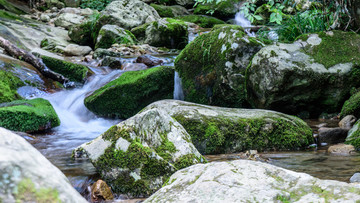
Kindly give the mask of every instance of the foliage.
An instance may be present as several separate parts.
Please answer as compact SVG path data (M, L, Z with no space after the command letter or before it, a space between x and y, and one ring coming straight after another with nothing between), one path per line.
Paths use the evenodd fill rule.
M82 2L80 6L82 8L88 8L95 9L100 11L104 9L105 9L105 8L108 4L112 2L112 0L82 0Z

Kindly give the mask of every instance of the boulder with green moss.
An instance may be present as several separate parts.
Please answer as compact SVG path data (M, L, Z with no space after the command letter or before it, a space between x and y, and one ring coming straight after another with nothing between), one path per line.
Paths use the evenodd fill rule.
M188 22L194 23L200 26L200 27L207 28L211 28L215 25L220 24L226 24L225 22L221 20L214 17L203 15L188 15L184 16L177 17L174 19L178 19L183 21Z
M25 7L22 5L17 4L13 1L5 0L0 0L0 9L4 9L13 13L18 14L23 14L25 13L23 8Z
M218 3L214 1L213 3L207 4L199 4L195 7L194 14L199 15L208 15L210 14L215 17L223 19L231 19L235 17L235 15L239 10L237 6L240 2L237 0L225 0Z
M188 15L190 14L187 10L187 9L181 6L177 5L171 6L167 6L155 4L154 5L153 3L149 5L154 8L158 13L160 16L161 17L171 17L169 18L180 16Z
M135 44L136 40L135 36L129 31L122 28L116 25L104 25L100 30L98 34L97 41L95 45L95 49L100 48L110 48L113 44L117 43L118 44L126 44L131 45Z
M85 21L80 24L72 26L69 30L68 34L71 40L76 43L82 45L89 45L91 46L95 44L99 30L101 28L96 28L95 24L99 17L99 15L94 15L89 18L89 19Z
M132 33L135 35L137 39L142 40L146 44L148 44L152 46L161 47L180 49L184 48L188 42L188 25L183 21L170 18L166 18L155 21L151 23L145 24L136 28L132 29Z
M359 130L360 124L360 120L358 120L350 130L348 133L347 138L346 136L345 144L350 144L354 146L357 150L360 150L360 128Z
M360 92L358 92L353 95L346 101L345 102L342 108L340 115L341 118L343 118L348 115L353 115L357 118L360 118Z
M4 71L5 70L0 70L0 79L1 77L0 84L0 103L9 102L17 99L21 99L21 97L17 92L17 88L18 88L24 85L24 84L19 78L15 76L10 72Z
M162 109L183 126L190 135L193 143L200 153L205 154L216 154L241 152L246 150L255 149L260 151L277 150L295 150L302 149L313 143L312 130L304 121L296 117L273 111L254 109L246 109L228 108L209 106L174 100L162 100L154 103L146 107L143 111L151 109Z
M175 60L175 68L181 77L186 101L205 104L229 107L242 107L246 106L244 81L245 83L245 71L250 62L252 56L260 50L263 45L255 39L245 34L242 27L234 25L223 25L209 33L203 34L198 37L192 42L185 47Z
M360 55L357 53L360 48L360 36L354 33L337 31L330 32L322 32L318 34L305 35L300 37L301 40L290 44L279 43L265 47L255 55L250 66L247 71L247 77L246 81L248 93L248 99L254 107L259 108L271 109L292 114L307 112L311 117L315 117L324 112L328 113L339 112L344 101L349 98L350 90L360 86L360 80L358 79L360 75Z
M92 74L92 73L87 66L70 62L55 58L46 56L41 56L41 58L46 66L52 70L63 75L71 80L71 81L80 82L82 83L86 81L86 78Z
M93 141L86 143L75 149L73 154L75 158L80 157L88 157L100 173L102 177L111 187L114 192L122 194L127 194L133 197L146 197L157 191L175 171L197 163L206 162L206 158L202 157L191 142L190 136L182 126L172 117L160 108L154 108L145 110L130 118L114 126Z
M289 202L351 202L356 199L360 199L360 184L356 183L349 183L332 180L322 180L306 174L288 170L266 163L256 161L244 160L235 160L226 162L214 162L206 164L200 164L189 167L173 174L166 185L150 197L143 202L146 203L188 202Z
M143 108L149 104L158 100L165 99L169 99L173 97L174 77L174 68L162 66L163 67L157 67L145 70L130 72L126 72L116 79L97 90L87 97L85 99L84 104L88 109L98 115L103 116L124 118L128 118L134 115Z
M29 143L21 137L3 128L0 128L0 194L0 202L53 202L70 202L85 203L87 202L74 188L64 174Z
M7 103L0 104L0 126L14 131L29 132L33 132L47 130L60 125L60 121L55 111L49 101L41 98L29 100L18 100Z

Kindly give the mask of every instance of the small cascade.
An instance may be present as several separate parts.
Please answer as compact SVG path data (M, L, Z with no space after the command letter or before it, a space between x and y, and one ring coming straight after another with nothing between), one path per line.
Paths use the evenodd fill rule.
M256 35L253 31L252 33L250 28L254 26L250 24L252 23L244 16L244 14L239 11L239 12L236 13L235 18L235 24L238 25L242 26L245 30L246 33L251 37L256 37Z
M174 99L177 100L184 100L184 95L183 91L181 78L179 76L178 72L175 71L174 82Z

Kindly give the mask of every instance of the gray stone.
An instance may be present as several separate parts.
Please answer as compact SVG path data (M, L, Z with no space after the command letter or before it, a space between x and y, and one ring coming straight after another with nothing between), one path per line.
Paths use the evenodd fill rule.
M356 121L356 117L352 115L348 115L344 117L339 123L339 127L342 128L350 130L352 128Z
M319 136L318 138L320 143L335 144L344 142L347 136L348 131L349 131L348 129L338 128L331 128L323 127L318 130L319 132Z
M69 13L62 13L55 19L54 24L59 27L62 27L66 29L70 29L73 25L77 25L82 23L85 19L85 17L77 14Z
M134 37L130 32L116 25L111 25L107 24L107 25L102 26L98 34L97 41L96 39L95 49L100 48L109 48L114 44L116 43L121 44L128 44L130 45L135 44L136 39Z
M23 202L25 199L20 198L26 198L26 202L41 202L41 198L45 196L36 196L41 194L40 189L50 191L41 195L47 195L47 201L52 202L59 202L78 203L87 202L72 186L66 177L58 168L53 165L39 152L24 139L17 135L3 128L0 128L0 199L6 202ZM20 186L24 187L26 191L21 194L16 194L16 192Z
M350 179L350 183L359 183L360 181L360 173L355 173Z
M122 65L121 59L117 57L113 57L107 56L101 61L101 66L107 66L111 68L112 69L121 69Z
M65 47L64 52L65 55L72 56L84 56L88 54L92 51L91 47L87 46L81 46L74 44L69 44L69 45Z
M79 7L81 2L81 0L64 0L65 6L70 7Z
M148 68L145 64L141 63L127 63L123 64L123 65L121 69L125 71L135 71L144 70Z
M207 164L198 164L176 172L170 178L166 185L146 200L145 203L154 202L160 203L164 202L192 202L196 203L217 202L318 202L352 202L360 197L360 185L331 180L321 180L304 173L295 172L261 162L245 160L238 160L226 162L214 162Z
M44 22L49 22L50 20L50 19L49 15L43 14L41 14L40 19L40 20Z

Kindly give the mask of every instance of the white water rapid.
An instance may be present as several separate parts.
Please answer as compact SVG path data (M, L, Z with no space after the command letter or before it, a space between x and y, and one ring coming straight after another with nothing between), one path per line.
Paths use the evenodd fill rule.
M242 26L245 30L246 33L251 37L256 37L256 34L253 32L251 32L251 27L253 27L253 25L251 25L251 23L240 11L236 13L235 18L235 24L238 25Z
M183 91L181 78L179 76L178 72L175 71L174 82L174 99L179 100L184 100L184 95Z

